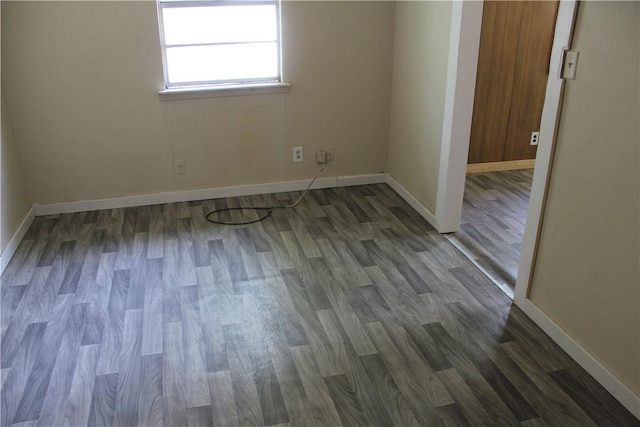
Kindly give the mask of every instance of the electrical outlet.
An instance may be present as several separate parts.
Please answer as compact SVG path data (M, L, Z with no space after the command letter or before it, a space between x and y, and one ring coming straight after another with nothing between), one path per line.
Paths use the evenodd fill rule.
M299 146L301 147L293 147L293 162L303 162L303 147Z
M539 132L532 132L531 134L530 145L535 146L539 145L538 144L539 138Z
M326 162L330 162L334 160L334 146L324 147L325 155L325 160Z
M177 159L179 160L174 160L174 170L175 174L185 174L186 172L186 163L184 159Z
M324 163L327 161L326 158L326 151L322 149L321 149L316 152L316 162L319 163Z

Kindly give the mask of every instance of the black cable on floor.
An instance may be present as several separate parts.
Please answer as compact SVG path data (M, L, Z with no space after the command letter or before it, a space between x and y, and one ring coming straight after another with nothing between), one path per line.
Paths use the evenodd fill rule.
M283 209L294 208L299 204L315 181L319 178L326 166L326 164L321 167L321 168L318 174L313 179L297 200L293 204L282 206L249 207L237 207L217 209L210 212L206 215L206 220L212 223L224 225L247 225L262 221L269 217L275 209ZM255 220L243 222L226 222L211 218L212 215L233 210L245 210L268 211L266 214Z

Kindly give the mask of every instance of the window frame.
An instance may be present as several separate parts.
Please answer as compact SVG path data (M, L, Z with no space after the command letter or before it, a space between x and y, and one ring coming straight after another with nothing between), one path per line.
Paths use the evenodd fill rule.
M238 94L269 93L268 88L282 89L290 86L283 81L281 13L281 0L156 0L159 27L160 47L162 59L164 87L159 93L165 95L175 93L183 95L192 92L223 90L222 94L216 96L227 96L235 94L233 89L238 89ZM168 45L165 41L165 33L163 9L170 8L242 6L245 5L271 5L275 6L276 22L276 46L277 76L267 78L248 78L170 83L168 70L167 49ZM200 46L224 44L228 43L198 43L184 46ZM249 44L252 42L240 42L237 44ZM251 89L261 89L256 91Z

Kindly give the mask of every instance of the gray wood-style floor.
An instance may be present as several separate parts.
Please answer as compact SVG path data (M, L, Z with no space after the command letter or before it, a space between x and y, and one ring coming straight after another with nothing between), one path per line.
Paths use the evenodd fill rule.
M461 230L448 236L464 248L483 269L502 287L513 292L515 285L529 202L533 173L533 169L518 170L471 174L467 175L465 187L461 226Z
M205 223L204 214L215 208L292 202L299 193L291 193L108 210L37 218L2 277L1 426L164 425L168 426L303 425L343 426L492 425L560 426L639 425L638 421L549 339L518 308L385 184L311 191L297 208L277 211L265 221L240 228Z

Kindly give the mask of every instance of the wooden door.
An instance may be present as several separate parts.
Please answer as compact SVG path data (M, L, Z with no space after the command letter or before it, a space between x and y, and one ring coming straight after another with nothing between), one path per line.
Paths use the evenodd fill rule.
M485 1L484 5L474 106L468 164L534 159L537 147L530 145L531 133L539 129L548 73L548 67L558 7L558 1Z

